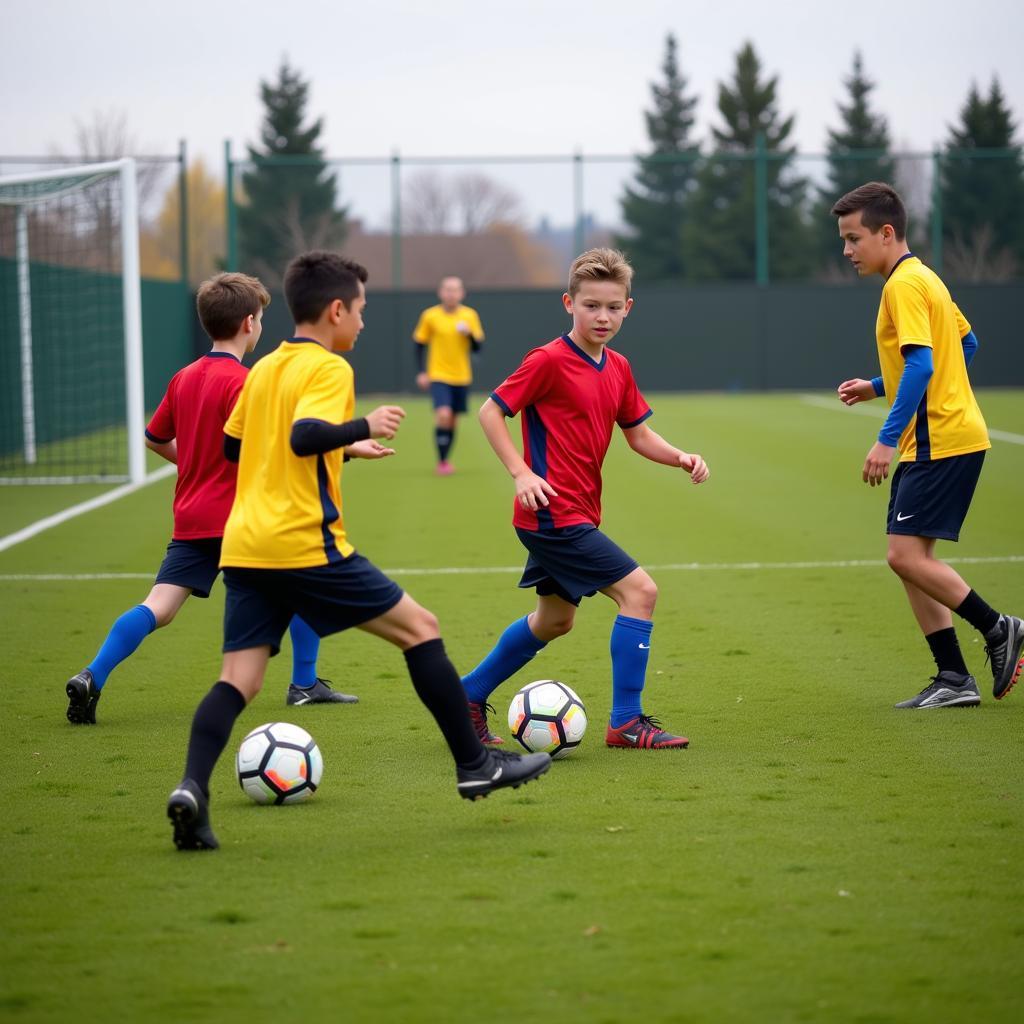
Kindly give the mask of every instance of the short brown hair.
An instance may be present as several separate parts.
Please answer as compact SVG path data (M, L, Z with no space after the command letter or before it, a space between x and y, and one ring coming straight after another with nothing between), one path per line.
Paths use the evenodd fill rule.
M581 254L572 263L569 274L568 291L569 295L574 297L585 281L601 281L608 280L622 285L628 298L630 293L633 269L621 251L609 248L595 248Z
M837 217L860 211L862 223L873 233L877 233L886 223L892 226L897 240L905 240L907 231L907 212L901 197L891 185L881 182L871 181L849 192L838 200L831 209L831 213Z
M204 330L213 341L228 340L235 337L246 317L256 315L270 304L270 294L257 278L240 273L231 272L218 274L202 283L198 290L196 301L197 312Z
M316 250L299 255L291 261L285 271L284 282L285 297L295 323L315 323L334 300L340 300L348 310L353 300L359 296L359 282L367 283L368 273L365 267L335 252Z

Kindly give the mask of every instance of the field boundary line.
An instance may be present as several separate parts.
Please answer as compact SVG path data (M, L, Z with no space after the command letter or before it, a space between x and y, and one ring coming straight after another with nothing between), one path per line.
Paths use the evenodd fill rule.
M126 484L37 521L19 530L0 538L0 552L4 551L79 516L119 500L155 482L176 474L177 468L174 464L161 468L147 475L145 479L139 482Z
M869 416L876 419L884 419L887 414L887 410L880 407L874 407L870 404L859 404L849 407L845 406L836 399L830 399L819 395L805 394L800 396L802 401L806 404L831 411L846 412ZM1024 435L995 429L989 427L988 432L990 439L1024 446Z
M750 562L670 563L649 565L644 567L653 572L686 571L743 571L884 568L888 563L883 559L776 562ZM109 573L18 573L0 574L0 582L57 582L147 580L154 578L154 573L113 572ZM404 576L487 575L521 573L522 565L510 566L410 568L388 568L383 570L387 575ZM983 564L1011 564L1024 563L1024 553L1015 555L950 557L942 560L952 564L978 565Z

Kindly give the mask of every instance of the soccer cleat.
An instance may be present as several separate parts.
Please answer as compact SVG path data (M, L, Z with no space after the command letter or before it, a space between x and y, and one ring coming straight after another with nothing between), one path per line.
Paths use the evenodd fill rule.
M482 743L486 745L500 745L504 743L504 739L490 732L487 717L488 713L495 714L495 709L489 703L469 701L468 706L472 723Z
M972 676L943 671L931 679L929 683L920 693L905 701L898 703L893 707L899 709L919 709L949 707L974 707L980 704L980 696L976 682Z
M615 729L609 724L606 733L606 743L607 747L642 749L675 749L686 748L689 742L688 738L670 734L662 730L658 720L647 715L641 715Z
M342 703L352 704L358 702L358 697L333 690L328 680L317 678L314 684L307 688L302 688L293 684L289 686L286 698L286 705L297 706L309 704Z
M996 627L986 637L986 660L990 662L993 678L993 696L997 699L1001 699L1007 695L1019 679L1024 668L1024 621L1015 616L1001 615Z
M445 476L452 475L455 471L454 465L447 461L442 461L437 464L436 470L436 474L440 476Z
M464 799L475 800L487 797L494 790L506 787L516 788L539 777L550 769L551 759L547 753L534 753L522 755L503 751L487 750L485 762L477 769L457 768L457 790Z
M209 819L208 800L198 785L192 779L186 778L170 795L167 807L167 815L173 826L173 842L179 851L218 850L219 844L211 829Z
M65 689L69 702L66 714L68 721L73 724L96 724L96 706L101 695L101 690L95 686L94 677L89 669L84 669L67 681Z

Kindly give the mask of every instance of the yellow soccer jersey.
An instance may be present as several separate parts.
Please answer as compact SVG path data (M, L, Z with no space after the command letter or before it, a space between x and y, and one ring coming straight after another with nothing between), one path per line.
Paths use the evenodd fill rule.
M484 337L482 325L477 312L469 306L460 305L451 313L446 312L442 305L438 304L423 311L416 326L413 337L417 343L428 345L427 373L430 380L458 386L469 385L472 379L470 355L471 349L470 339L458 330L458 324L463 321L476 341L482 341Z
M898 450L903 461L927 461L985 450L990 447L987 428L969 381L961 340L970 330L970 326L955 304L942 280L915 256L907 256L897 264L884 285L876 326L876 339L886 397L891 407L906 363L901 350L905 345L931 347L934 371L920 406L899 440Z
M256 364L247 377L240 396L224 428L226 435L242 440L235 499L224 531L221 566L278 569L315 567L339 562L353 552L343 525L340 485L344 451L340 450L300 458L290 448L292 424L303 419L317 419L336 424L352 419L354 408L353 371L347 362L310 339L291 339Z

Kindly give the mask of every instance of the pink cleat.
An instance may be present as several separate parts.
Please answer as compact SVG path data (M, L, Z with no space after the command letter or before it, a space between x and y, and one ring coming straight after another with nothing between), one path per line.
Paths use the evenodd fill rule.
M440 476L445 476L452 475L455 471L454 465L447 461L442 461L437 464L436 470L436 474Z

